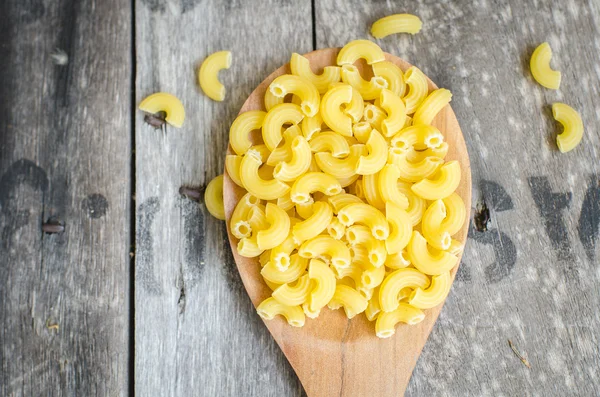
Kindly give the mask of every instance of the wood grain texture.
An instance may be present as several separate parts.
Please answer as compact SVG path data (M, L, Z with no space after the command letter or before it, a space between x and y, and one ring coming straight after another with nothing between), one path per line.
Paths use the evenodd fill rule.
M425 311L425 320L414 326L399 324L394 335L388 339L380 339L375 334L375 322L369 322L363 314L349 321L341 310L334 311L324 308L316 320L308 319L302 328L293 328L280 316L265 323L295 370L309 396L324 397L335 395L348 397L374 395L383 397L403 395L417 359L442 308L441 305ZM468 209L471 204L471 174L468 155L460 127L451 108L447 105L434 119L432 124L441 131L450 147L446 161L459 161L462 171L461 182L457 190ZM272 294L262 278L258 258L246 258L237 254L237 239L229 232L232 251L246 289L256 307ZM250 96L240 111L264 110L264 94L273 80L282 74L291 73L289 64L278 69L263 81ZM225 208L228 224L236 206L246 191L235 184L225 172L224 189ZM321 70L327 66L335 65L339 49L327 48L304 54L314 69ZM397 57L386 53L386 59L406 71L411 65ZM468 223L455 235L456 239L464 243L468 233ZM429 91L438 88L433 82L429 81ZM456 266L451 272L454 279L457 270ZM228 154L234 153L230 145ZM360 64L359 71L364 72ZM325 373L320 370L327 367Z
M239 396L301 395L302 389L290 366L255 312L242 284L230 251L223 223L212 218L205 207L180 196L178 192L181 185L203 187L216 175L223 173L229 127L248 95L270 72L286 62L293 51L306 52L311 48L311 24L310 1L141 1L136 1L137 103L148 94L158 91L166 91L180 97L188 115L182 129L155 130L144 123L141 112L136 113L136 198L137 202L135 300L136 348L135 391L138 396L192 395L197 396ZM221 50L231 50L233 59L231 68L219 74L228 91L224 102L214 102L204 95L198 86L196 74L201 63L209 54Z
M129 89L131 85L131 11L129 2L111 0L95 1L9 1L3 2L0 24L0 236L0 395L5 396L108 396L126 395L129 383L129 263L131 113ZM42 234L42 224L54 216L65 224L62 234Z
M394 35L377 41L383 49L420 67L431 79L454 93L452 104L465 135L473 169L473 204L485 200L492 213L488 232L472 232L456 282L415 369L406 395L597 395L600 391L599 318L596 313L600 300L598 292L600 247L598 236L600 213L597 203L600 198L598 176L600 172L599 97L600 80L596 55L600 47L599 18L600 4L596 1L535 2L506 1L442 2L432 0L409 2L372 2L332 0L315 2L317 48L342 45L353 38L369 38L369 26L378 18L394 13L411 12L423 18L423 29L418 35ZM553 140L560 129L551 118L550 103L560 100L580 110L586 130L583 144L567 155L559 153ZM527 66L534 47L547 40L554 51L553 64L564 73L560 91L550 91L534 83ZM508 346L508 338L527 356L532 368L525 367Z

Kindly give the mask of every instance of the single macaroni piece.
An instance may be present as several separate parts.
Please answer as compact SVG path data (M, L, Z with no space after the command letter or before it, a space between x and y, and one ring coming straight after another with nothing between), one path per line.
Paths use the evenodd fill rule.
M338 54L337 61L337 65L353 64L359 59L364 59L370 65L375 63L385 61L385 55L378 45L368 40L355 40L348 43L342 48Z
M356 123L360 121L363 115L364 107L364 100L360 93L356 88L352 87L352 94L351 99L349 104L343 106L343 112L352 118L353 123ZM331 84L329 89L339 86L347 86L348 84L341 82L339 83ZM347 139L352 139L352 136L345 135L344 137ZM349 142L347 143L353 144L357 142Z
M399 97L403 96L405 92L406 86L403 73L399 67L393 63L388 61L382 61L384 62L379 62L372 65L373 72L374 76L380 77L385 79L388 83L386 88L392 92Z
M436 127L429 125L415 125L404 128L390 139L390 145L394 148L400 149L408 154L413 152L416 150L422 151L428 149L438 149L444 144L444 137Z
M427 242L423 236L417 231L413 231L412 237L407 247L407 251L412 264L416 269L425 274L434 276L439 275L452 269L458 262L458 258L448 252L435 249L429 249Z
M427 79L420 69L413 66L404 73L405 81L409 88L403 99L405 104L406 109L405 111L407 115L414 113L415 111L428 94L428 84Z
M376 239L381 240L387 239L389 235L389 226L385 217L378 209L370 205L362 203L354 203L346 206L338 212L338 220L347 227L351 226L356 223L362 224L370 228L371 232Z
M384 136L389 137L399 132L404 127L407 112L403 101L391 91L387 89L381 90L380 99L381 108L383 108L387 114L387 116L381 123L381 130Z
M341 209L350 204L355 203L363 203L363 201L358 197L354 195L345 193L341 193L336 195L328 197L328 201L331 205L333 209L334 214L338 214Z
M333 212L330 205L326 202L319 201L314 203L312 215L303 221L296 224L292 230L294 237L299 241L304 241L312 239L323 232L331 222L333 216Z
M552 51L548 43L544 42L535 49L530 60L530 70L535 80L541 85L547 88L557 90L559 89L561 81L561 72L559 71L551 70L550 63L552 56Z
M177 128L181 128L185 118L185 110L180 100L172 94L161 92L155 93L147 97L140 103L139 108L141 111L151 114L155 114L161 112L165 112L166 116L164 121Z
M394 254L388 254L385 266L391 269L397 270L398 269L406 268L411 265L406 249L401 251Z
M336 240L329 236L324 235L320 235L303 243L298 250L299 255L304 258L320 258L322 257L331 258L332 265L338 268L344 268L349 266L351 262L350 253L347 246L343 242Z
M281 130L284 124L290 123L296 125L301 122L304 116L299 106L291 103L282 103L270 109L264 119L262 127L262 137L268 149L272 151L278 146L282 139L282 134Z
M296 204L295 206L296 212L300 218L305 219L306 219L312 216L313 212L314 199L313 201L312 197L309 202Z
M359 142L365 144L368 139L372 130L371 124L365 121L364 121L353 124L353 135L357 140Z
M296 281L295 285L289 284L283 284L273 291L272 296L274 298L281 303L288 306L299 306L306 302L311 291L311 283L308 274L302 276Z
M226 171L232 181L238 186L243 187L243 184L240 177L240 168L242 160L242 156L234 155L226 155L225 164Z
M286 162L281 162L276 165L273 172L274 177L285 182L291 182L303 174L307 172L310 166L312 155L310 146L303 136L297 136L292 140L291 147L292 157L290 161Z
M357 164L362 156L366 155L368 151L366 146L361 144L355 144L350 147L348 156L344 158L335 158L332 154L325 152L315 153L315 160L319 168L339 180L349 178L351 178L356 175Z
M302 120L301 127L302 133L307 140L310 141L312 140L314 135L321 132L323 121L322 117L319 112L315 116L311 117L306 117Z
M411 239L412 225L410 218L407 212L391 202L386 202L386 218L390 225L390 232L389 236L385 241L385 247L388 254L395 254L401 252L408 244Z
M251 131L261 129L264 119L267 113L262 111L254 110L256 111L248 111L240 114L234 121L230 129L230 144L235 153L240 156L244 154L253 146L249 136Z
M584 129L581 117L577 111L564 103L554 103L552 106L552 111L554 119L562 125L564 129L561 134L557 136L557 146L561 152L565 153L576 147L580 142L582 140Z
M309 60L300 54L294 53L293 52L290 63L292 74L306 78L316 87L320 94L324 94L328 89L330 84L340 81L341 73L341 68L337 66L328 66L324 67L322 74L318 75L312 71Z
M288 306L278 302L274 297L269 297L262 302L257 308L257 312L262 319L271 320L278 315L282 315L287 321L289 325L296 327L302 327L305 323L305 314L300 306Z
M316 153L323 152L330 152L333 157L338 158L346 157L350 152L350 147L346 139L340 135L330 131L325 131L313 136L309 143L312 151Z
M292 94L301 101L300 108L306 117L312 117L316 115L319 109L320 97L318 90L307 78L295 75L286 74L278 77L269 85L269 90L275 97L284 98L287 94Z
M263 163L265 163L268 159L269 158L271 153L269 149L263 144L258 144L260 145L255 145L250 148L246 153L248 154L249 152L253 155L258 157L261 161Z
M463 251L464 247L464 245L459 241L453 238L449 249L447 251L453 255L457 256Z
M267 263L261 270L261 275L267 280L273 283L280 284L284 284L293 282L298 279L301 275L305 273L308 264L308 260L299 256L297 253L290 256L290 264L286 270L284 271L279 270L272 262Z
M341 284L349 286L358 290L359 286L361 286L361 282L362 268L356 263L352 262L348 267L340 268L335 266L331 266L337 279L339 280L338 284Z
M345 231L346 229L344 225L336 218L338 217L333 217L330 223L327 227L327 231L330 236L337 240L341 240L345 235Z
M261 200L247 192L240 200L233 212L230 221L230 226L231 232L236 238L240 239L250 237L252 230L248 222L250 210L256 206L261 206Z
M291 262L291 254L299 245L291 232L282 243L274 248L270 250L264 252L269 252L269 261L279 270L283 272L287 270ZM293 218L290 218L291 223L298 224L297 220Z
M360 156L356 166L356 173L360 175L371 175L377 173L385 166L387 159L387 153L388 147L385 138L376 130L372 130L368 139L365 145L368 151L367 155Z
M353 119L348 113L352 111L352 107L348 106L351 102L353 98L353 88L349 85L341 84L333 87L325 93L321 101L320 110L324 123L332 130L344 136L352 136L352 127ZM361 98L360 105L354 106L357 107L364 106ZM341 110L342 105L345 105L345 111Z
M200 85L205 94L212 99L216 101L224 101L226 90L222 83L218 79L218 72L223 69L230 69L232 58L230 51L219 51L208 56L201 65L198 76Z
M257 236L257 245L262 250L272 249L281 244L288 235L290 228L290 219L286 212L275 204L271 203L267 203L265 212L267 220L270 226L266 229L258 231Z
M428 157L417 163L408 162L407 154L399 149L391 147L389 150L388 162L396 166L399 171L399 179L406 182L418 182L435 174L444 163L443 159L436 157Z
M364 109L363 117L366 122L370 124L372 128L377 130L381 130L381 126L383 121L387 118L387 114L384 110L377 106L373 104L367 104Z
M373 293L373 297L369 300L365 313L366 316L369 321L375 321L381 311L381 309L379 305L379 287L378 287L374 289Z
M443 230L447 231L450 235L454 235L460 231L466 219L466 208L463 200L458 194L454 193L442 200L445 206L446 212L446 216L440 226Z
M437 173L432 176L432 178L422 180L414 184L411 188L414 193L423 198L430 201L445 198L451 195L457 188L460 182L461 174L460 164L456 161L451 161L442 165Z
M270 90L265 91L264 101L264 105L267 112L277 105L284 103L284 98L275 96Z
M342 192L342 188L340 184L333 176L320 172L308 172L297 179L292 186L290 196L292 201L297 204L309 202L312 194L318 191L327 195L330 196L338 194Z
M382 282L385 276L386 271L385 266L381 266L377 267L372 264L370 259L360 250L362 254L353 256L353 262L358 264L361 268L363 270L361 276L361 283L360 283L363 288L361 290L365 289L369 289L369 300L373 293L375 288L379 286ZM383 254L385 255L385 251Z
M382 38L392 34L401 33L405 33L416 34L421 30L422 24L421 20L417 16L409 14L394 14L377 20L371 27L371 34L376 38Z
M311 311L315 312L327 305L333 297L336 289L336 280L333 270L323 262L317 259L311 259L308 269L308 275L314 286L310 292L308 301Z
M259 168L262 163L259 158L260 156L251 149L247 153L242 160L240 167L240 177L245 189L252 194L257 197L264 200L274 200L285 195L290 189L288 185L276 179L266 180L261 178L259 174Z
M296 137L302 135L301 128L297 125L293 125L284 130L282 135L284 143L279 146L269 153L266 162L269 165L273 167L282 162L286 162L292 160L292 148L291 150L292 143ZM265 144L266 151L269 151Z
M419 324L425 318L425 314L421 310L406 303L399 303L398 308L393 311L380 313L377 318L375 328L377 337L382 338L388 338L395 334L395 328L398 323L402 322L411 325Z
M426 288L429 286L430 282L429 278L418 270L413 268L405 268L403 269L398 269L386 276L380 287L379 294L380 307L385 312L391 312L397 309L399 305L399 294L402 289L407 288Z
M409 298L409 304L420 309L429 309L437 306L445 300L450 290L452 282L452 278L449 271L437 276L433 276L430 287L426 289L416 288L411 294Z
M409 204L408 199L405 194L398 190L397 183L400 176L400 170L395 164L386 164L378 175L378 187L381 198L385 202L391 202L403 210L407 209Z
M358 291L346 285L338 284L336 287L334 295L328 304L328 307L333 310L339 309L341 306L344 309L346 316L350 319L360 313L364 312L368 304L368 300L363 297Z
M368 81L363 79L357 67L353 65L347 64L342 66L342 81L345 83L350 85L357 90L364 100L372 100L378 98L382 89L388 87L388 83L384 78L375 76Z
M380 194L379 182L379 178L380 172L373 174L364 176L362 182L362 186L365 198L370 205L378 209L383 211L385 207L385 202L382 198Z
M359 245L363 247L367 250L367 258L368 263L377 268L382 267L385 262L387 256L387 252L383 241L375 239L368 227L361 225L354 225L347 228L346 233L346 239L351 246L355 246ZM355 261L357 258L353 258Z
M398 181L397 186L398 190L405 195L408 199L408 207L406 210L412 222L412 225L415 226L421 222L423 214L426 208L426 200L416 195L411 189L412 185L411 183L402 182Z
M210 181L206 188L204 196L205 204L207 209L211 215L220 220L225 220L225 213L223 199L223 175L219 175Z
M269 223L266 217L265 212L261 207L258 205L251 207L248 213L248 223L253 234L247 238L242 238L238 243L237 249L240 255L246 257L255 257L260 255L265 251L258 247L257 236L258 232L266 229L269 227Z
M442 223L446 217L446 208L444 202L441 200L436 200L431 203L423 215L421 229L423 236L430 245L435 248L441 250L448 250L451 244L451 234L442 227Z
M423 124L430 125L434 118L444 107L450 103L453 94L448 89L441 88L433 91L423 100L414 113L412 124L415 125Z
M449 146L447 142L443 142L438 148L429 148L422 151L418 151L412 150L408 152L406 157L409 162L417 163L428 157L436 157L441 159L445 158L449 150Z

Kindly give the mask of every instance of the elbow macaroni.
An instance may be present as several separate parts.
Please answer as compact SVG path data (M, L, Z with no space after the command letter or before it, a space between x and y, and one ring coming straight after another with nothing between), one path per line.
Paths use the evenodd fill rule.
M552 106L552 111L554 119L562 125L564 129L562 133L557 136L557 146L561 152L565 153L576 147L582 139L584 130L583 124L579 113L568 105L561 103L554 103Z
M371 27L371 34L376 38L382 38L392 34L401 33L409 33L414 35L420 31L422 26L422 22L417 16L409 14L395 14L377 20Z
M216 101L223 101L224 99L226 90L222 83L218 79L218 72L223 69L229 69L231 65L231 51L220 51L209 55L201 65L198 77L199 79L199 83L202 89L207 96Z
M541 85L547 88L556 90L559 89L561 81L561 72L559 71L552 70L550 66L550 61L552 57L552 51L548 43L544 42L535 49L530 60L530 70L535 80Z

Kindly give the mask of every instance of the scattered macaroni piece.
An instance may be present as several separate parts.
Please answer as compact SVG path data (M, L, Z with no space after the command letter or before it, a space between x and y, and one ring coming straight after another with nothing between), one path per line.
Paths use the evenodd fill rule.
M218 72L222 69L229 69L231 65L231 51L219 51L208 56L201 65L198 76L200 85L205 94L212 99L216 101L224 101L226 90L222 83L218 79Z
M392 34L401 33L405 33L416 34L421 30L422 22L417 16L409 14L394 14L377 20L371 27L371 33L374 38L382 38Z
M223 199L223 175L219 175L209 182L206 188L204 196L205 204L207 208L211 215L220 220L225 220L225 215Z
M554 103L552 106L552 111L554 119L562 125L564 129L562 133L557 136L557 146L561 152L565 153L575 148L580 142L583 136L584 129L582 120L578 112L571 107L563 103Z
M535 49L530 60L530 66L531 72L535 80L541 85L547 88L556 90L559 89L561 78L561 72L559 71L552 70L550 66L550 61L552 57L552 51L548 43L544 42Z
M185 118L185 110L180 100L172 94L161 92L146 97L139 105L139 109L145 112L153 115L160 112L165 112L166 114L165 121L174 127L181 128Z

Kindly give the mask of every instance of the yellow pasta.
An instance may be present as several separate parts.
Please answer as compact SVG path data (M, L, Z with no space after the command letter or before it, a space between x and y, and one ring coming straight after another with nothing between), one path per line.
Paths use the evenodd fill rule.
M368 40L355 40L346 44L340 51L337 58L337 64L340 65L352 64L362 57L369 65L386 60L385 59L385 55L378 45Z
M557 136L557 146L561 152L565 153L575 148L580 142L582 140L584 129L581 117L577 111L564 103L554 103L552 106L552 111L554 119L562 125L564 130L561 134Z
M454 193L442 200L446 209L446 216L440 226L444 230L448 232L451 236L459 232L464 224L466 217L466 208L463 200L458 194Z
M418 270L413 268L405 268L403 269L398 269L386 276L380 287L379 294L380 307L385 312L391 312L397 309L399 305L399 294L402 289L407 288L426 288L429 286L430 282L429 278Z
M326 202L319 201L314 203L312 207L313 211L310 217L306 218L305 220L294 225L292 232L297 241L304 241L312 239L323 232L331 222L333 215L332 207Z
M300 176L308 171L312 157L310 146L303 136L298 136L293 139L290 147L292 155L291 159L288 161L281 162L276 165L273 172L273 176L277 179L285 182L289 182L293 181Z
M404 79L404 75L402 71L398 66L391 62L387 61L382 61L384 62L379 62L372 65L373 73L375 76L380 77L386 80L388 84L386 88L396 95L401 98L404 94L406 87Z
M185 110L180 100L172 94L161 92L147 96L140 104L138 109L150 114L156 114L163 111L166 114L165 121L176 128L181 128L185 118Z
M267 203L265 212L267 220L270 225L266 230L260 230L257 234L257 245L262 250L272 249L281 244L288 235L290 228L290 219L286 212L275 204Z
M449 150L449 146L447 142L443 142L440 146L436 148L429 148L422 151L418 151L412 150L408 152L406 157L408 161L413 163L417 163L423 160L428 157L436 157L441 159L445 158Z
M381 309L379 305L379 287L376 287L373 292L373 296L369 301L367 307L365 311L365 315L369 321L375 321L381 311Z
M372 128L377 130L381 130L381 125L383 120L387 118L387 114L384 110L379 107L372 104L367 104L364 108L364 113L363 117L365 121L369 123L372 127Z
M387 256L387 252L383 241L375 239L368 227L361 225L354 225L347 228L346 233L346 239L351 246L359 245L364 246L367 252L367 258L370 264L377 268L382 267L385 262Z
M353 203L363 203L363 201L358 197L354 195L345 193L341 193L333 196L328 197L328 201L331 205L333 209L333 213L337 215L340 210L346 206Z
M344 237L346 228L345 227L337 218L338 217L333 217L330 223L327 227L327 231L330 236L337 240L341 240Z
M388 254L395 254L402 251L408 244L411 239L412 226L410 218L407 212L391 202L386 202L386 218L390 225L390 233L388 237L385 241L385 247Z
M349 266L351 261L349 249L344 243L329 236L324 235L320 235L303 243L298 250L299 255L304 258L318 258L323 257L330 258L332 265L339 268L344 268Z
M323 121L322 117L319 112L315 116L311 117L306 117L302 120L301 127L302 133L307 140L307 141L311 141L315 134L321 132Z
M386 261L385 266L391 269L399 269L406 268L412 264L408 258L408 255L405 249L401 251L394 254L388 254Z
M320 110L324 123L332 130L344 136L352 136L352 128L353 118L348 113L350 108L350 112L355 108L359 109L362 104L362 98L359 104L349 108L353 98L353 89L350 85L342 84L333 87L325 93L321 101ZM341 109L342 105L346 106L344 110Z
M404 210L408 208L408 198L398 189L397 184L398 180L400 177L400 171L398 167L393 164L386 164L378 175L378 187L380 195L383 201L392 203Z
M442 200L437 200L432 202L423 215L421 229L423 236L430 245L435 248L441 250L448 250L451 244L451 234L446 230L441 227L443 221L446 216L446 208Z
M382 338L389 338L395 334L395 328L398 323L401 322L411 325L419 324L425 318L425 314L419 309L405 303L399 303L398 308L390 312L381 312L377 318L375 328L377 337Z
M240 168L242 160L242 156L234 155L226 155L225 164L226 171L232 181L238 186L243 187L243 184L240 177Z
M381 240L385 240L389 235L389 226L387 221L383 214L377 209L371 205L360 203L354 203L346 206L338 212L338 220L347 227L351 226L356 223L362 224L370 228L371 232L376 239Z
M252 143L250 139L250 132L254 130L260 130L267 112L256 110L254 111L248 111L241 114L234 120L230 129L230 144L235 153L241 156L246 153L249 148L252 147Z
M460 164L456 161L451 161L442 165L437 173L432 176L432 178L422 180L414 184L411 188L414 193L427 200L434 200L446 198L454 192L460 183L461 173Z
M406 210L412 222L413 226L415 226L421 222L422 216L426 208L426 200L416 195L411 189L412 185L411 183L402 182L398 181L397 186L398 190L406 196L408 200L408 207Z
M305 274L296 281L293 286L292 283L284 284L275 289L272 294L272 297L282 304L289 306L299 306L306 302L311 291L311 283L308 274Z
M424 124L429 125L437 114L451 101L452 94L448 89L441 88L433 91L423 100L414 113L412 124L415 125Z
M390 148L389 153L388 162L396 166L399 171L399 180L410 182L418 182L435 174L438 169L444 164L444 160L437 157L428 157L416 163L408 161L406 153L396 148Z
M408 85L409 89L403 98L405 105L405 113L408 115L413 114L418 107L428 94L428 86L427 79L420 69L412 66L404 74L406 84Z
M257 308L257 312L262 319L271 320L278 315L282 315L287 321L289 325L296 327L302 327L305 323L305 315L300 306L288 306L278 302L274 297L269 297L262 302Z
M535 49L530 60L530 70L535 80L541 85L547 88L557 90L559 89L561 81L561 72L559 71L551 70L550 63L552 56L552 51L548 43L544 42Z
M305 203L311 200L311 194L318 191L327 195L330 196L341 193L342 189L341 185L333 176L320 172L308 172L296 180L292 186L290 195L291 199L294 203Z
M265 92L264 101L264 105L267 112L277 105L284 103L284 98L275 96L275 95L268 90Z
M375 76L368 81L363 79L357 67L353 65L348 64L342 66L342 81L345 83L350 85L357 90L364 100L372 100L379 97L382 89L388 87L388 83L384 78Z
M266 164L275 167L278 163L290 161L292 157L292 151L291 147L294 139L299 136L302 135L300 127L297 125L292 125L283 131L283 144L281 144L271 152L267 155ZM268 151L268 148L264 144L264 148Z
M295 205L296 212L299 217L303 219L306 219L313 215L313 210L314 200L311 198L309 202L303 203L299 203Z
M297 254L293 254L290 258L290 263L287 269L284 271L279 270L272 262L267 263L261 270L261 275L267 280L273 283L280 284L284 284L293 282L298 279L301 275L305 273L308 263L308 259L302 257Z
M452 269L458 262L458 258L448 252L435 249L429 249L427 242L423 236L417 231L413 231L412 237L407 247L407 251L412 265L421 272L428 275L439 275Z
M269 86L269 91L277 97L284 98L286 95L291 94L295 95L301 101L300 108L306 117L311 117L315 116L319 109L320 101L320 96L317 89L307 78L295 75L285 74L274 79Z
M387 116L381 123L381 131L385 137L390 137L398 132L404 127L407 112L404 103L399 97L389 90L385 89L381 90L380 99L381 108L383 108L387 114Z
M269 251L269 260L277 269L281 271L285 271L289 268L291 261L291 254L299 245L291 232L283 242ZM294 222L295 225L298 222Z
M371 27L371 34L376 38L382 38L392 34L401 33L405 33L416 34L421 30L422 24L421 20L417 16L409 14L394 14L377 20Z
M416 288L411 294L408 303L413 306L420 309L429 309L437 306L445 300L450 290L452 282L452 278L450 272L446 272L437 276L433 276L430 287L426 289Z
M261 164L260 155L256 154L252 149L243 157L240 167L240 178L246 190L258 198L265 200L274 200L286 194L291 189L288 185L276 179L266 180L260 177L258 172Z
M218 79L218 72L223 69L230 69L232 57L230 51L219 51L208 56L203 62L200 68L198 76L200 86L207 96L216 101L224 101L226 90L222 83Z
M239 255L246 257L255 257L261 255L265 250L258 248L257 235L260 230L268 229L269 225L265 213L259 206L252 206L248 213L248 223L252 231L252 235L246 238L242 238L238 243L237 248Z
M357 140L359 142L365 144L368 139L372 130L371 124L365 121L361 122L360 122L353 124L352 131L353 131L353 135Z
M286 124L291 124L296 125L301 122L304 116L299 106L291 103L283 103L278 105L277 105L267 112L262 125L262 134L263 140L268 149L272 151L278 146L282 139L282 134L281 129Z
M225 220L225 213L223 199L223 175L219 175L210 181L206 188L205 192L204 197L205 204L207 209L211 215L220 220Z
M352 288L345 285L337 284L334 295L328 304L328 307L333 310L339 309L341 306L344 309L346 316L350 319L360 313L364 312L368 304L368 300L363 297L359 292Z
M316 153L314 157L319 168L328 174L333 176L339 180L340 179L350 178L356 175L356 171L359 160L362 156L367 154L367 148L365 145L358 144L350 146L349 155L344 158L335 158L332 154L325 152Z
M368 154L360 157L357 163L356 169L356 173L360 175L369 175L377 173L383 168L387 161L387 152L388 148L387 143L382 135L376 130L372 130L366 144Z
M404 128L390 139L390 144L393 148L397 148L407 153L417 150L421 151L427 149L438 149L444 142L444 138L440 131L436 127L429 125L416 125Z
M336 287L336 281L334 273L325 263L317 259L311 259L308 270L308 276L313 281L314 285L309 295L309 304L311 312L317 311L327 305L334 295Z
M236 238L241 239L246 237L250 237L252 230L250 225L248 222L250 210L255 206L261 205L261 201L256 197L247 192L240 200L233 212L230 221L230 229L232 233Z
M370 205L380 210L384 210L385 206L385 202L382 198L380 193L379 182L379 178L380 172L373 174L364 176L362 186L365 198Z
M331 131L325 131L313 136L309 143L312 152L330 152L333 157L338 158L346 157L350 152L350 147L344 137Z
M457 256L463 251L464 247L464 245L459 241L453 238L449 249L447 251L453 255Z
M318 75L312 71L309 60L301 55L293 52L290 62L290 66L292 74L306 78L315 86L320 94L324 94L328 89L331 83L339 82L341 77L341 68L337 66L328 66L324 67L322 74Z

